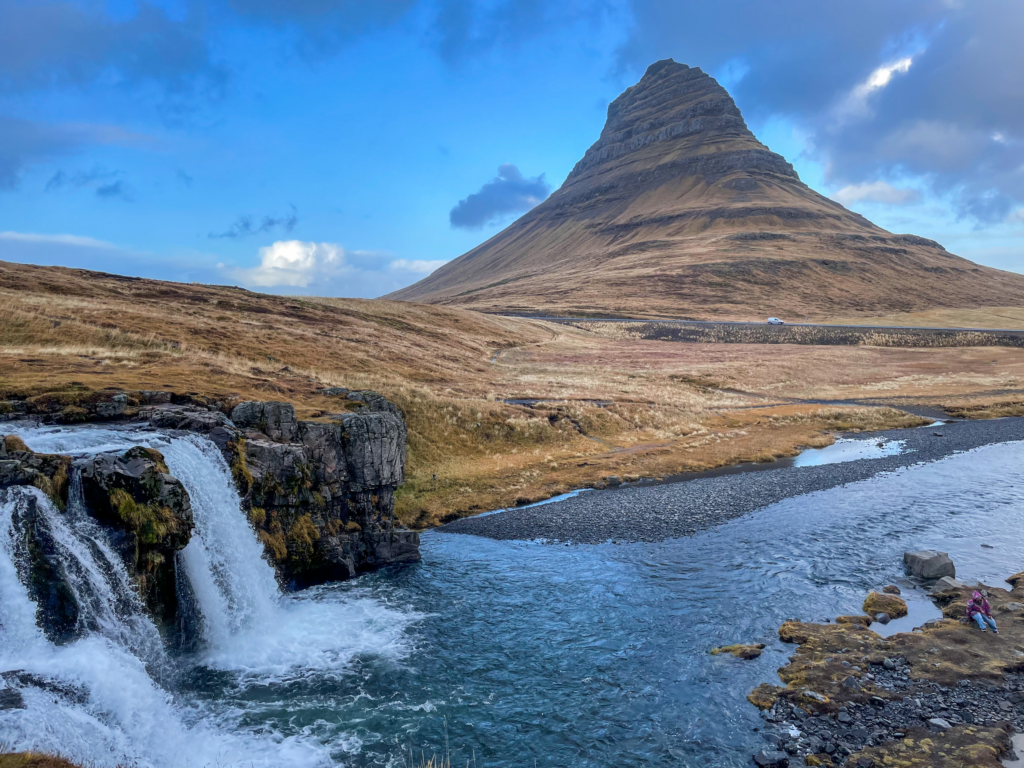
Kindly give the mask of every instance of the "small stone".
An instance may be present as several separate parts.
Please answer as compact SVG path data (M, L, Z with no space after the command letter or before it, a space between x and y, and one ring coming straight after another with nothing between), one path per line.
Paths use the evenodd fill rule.
M948 730L953 727L948 721L942 718L932 718L927 721L929 725L934 727L943 731Z
M881 624L886 625L891 621L890 617L888 613L883 612L876 615L876 621Z
M883 665L886 670L893 671L898 667L895 660L891 658L887 658L883 661Z
M871 757L863 756L858 758L855 764L858 768L873 768L875 765L875 761Z
M837 714L836 718L839 723L846 724L850 723L854 720L846 711L841 711Z
M899 587L895 585L888 585L882 588L883 593L887 594L900 595L901 591Z
M860 682L856 677L852 676L847 676L841 684L843 688L855 690L860 690L862 686Z

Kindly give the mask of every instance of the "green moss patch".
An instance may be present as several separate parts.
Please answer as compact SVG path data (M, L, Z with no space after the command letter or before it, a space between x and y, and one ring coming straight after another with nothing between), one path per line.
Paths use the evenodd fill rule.
M122 489L115 489L110 492L110 507L126 528L137 534L141 543L152 545L159 543L179 530L179 520L169 508L162 506L137 502L128 492Z

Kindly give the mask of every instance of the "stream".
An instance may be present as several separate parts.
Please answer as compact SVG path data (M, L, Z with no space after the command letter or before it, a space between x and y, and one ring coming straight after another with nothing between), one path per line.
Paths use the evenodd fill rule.
M240 509L223 460L208 441L142 432L50 429L19 432L33 449L87 452L142 443L158 448L192 495L198 531L181 555L203 616L199 649L189 654L153 646L146 618L126 608L92 634L64 647L52 646L33 623L34 608L16 576L17 554L8 541L12 512L27 490L0 496L0 677L19 669L52 681L50 688L24 687L25 709L0 710L0 741L13 748L41 747L110 767L127 758L143 766L403 766L448 750L455 766L746 766L760 745L760 716L744 695L761 682L772 682L793 648L777 641L776 630L785 619L821 620L859 611L866 592L892 582L902 586L912 617L879 630L905 632L938 613L924 595L904 579L900 560L905 549L936 548L951 553L959 577L997 584L1024 565L1024 441L995 444L840 487L790 498L687 538L650 543L567 546L428 531L422 538L423 562L297 593L280 592ZM96 592L123 587L123 578L97 547L83 548L84 527L66 526L67 557L94 558L81 587ZM753 662L707 654L712 647L738 642L767 643L765 653Z

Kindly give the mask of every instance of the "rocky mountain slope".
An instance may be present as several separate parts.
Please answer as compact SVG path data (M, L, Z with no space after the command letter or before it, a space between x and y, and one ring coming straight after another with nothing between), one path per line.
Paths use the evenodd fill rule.
M504 312L749 318L770 315L819 318L946 307L1018 306L1024 303L1024 276L980 266L947 252L939 243L911 235L893 235L805 186L789 163L756 140L728 92L702 70L667 60L653 64L640 81L611 102L603 134L578 163L557 192L496 236L390 298Z

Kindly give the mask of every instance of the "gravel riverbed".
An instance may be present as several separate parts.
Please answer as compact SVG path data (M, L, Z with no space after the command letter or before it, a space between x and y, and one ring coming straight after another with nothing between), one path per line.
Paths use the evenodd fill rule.
M687 536L787 498L868 479L878 474L941 459L955 453L997 443L1024 440L1024 417L983 421L963 421L931 427L884 431L861 436L874 439L904 441L905 451L897 455L816 466L786 468L697 479L658 485L589 492L558 502L461 519L440 528L444 532L478 535L500 540L528 539L593 544L608 542L653 542Z

